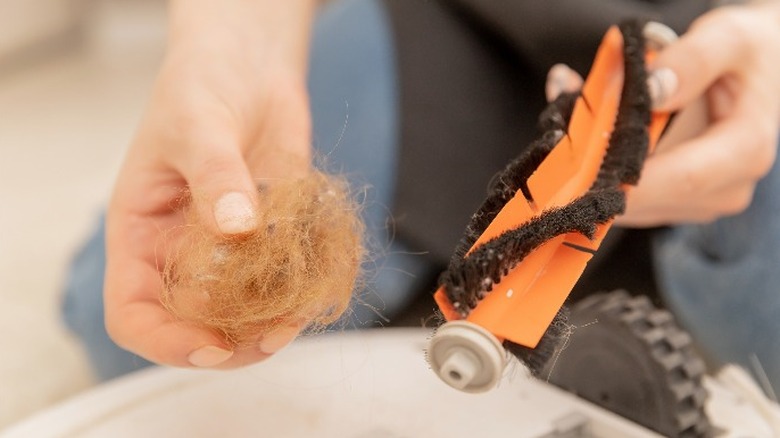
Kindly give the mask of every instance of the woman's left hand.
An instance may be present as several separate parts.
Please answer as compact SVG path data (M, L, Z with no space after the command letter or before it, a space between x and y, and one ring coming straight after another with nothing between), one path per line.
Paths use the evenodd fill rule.
M650 88L656 110L679 111L704 95L709 105L710 123L702 133L689 140L659 148L646 160L639 185L630 192L626 213L615 221L621 226L642 227L681 223L706 223L721 217L740 213L750 205L756 185L774 166L777 150L780 121L780 2L772 1L760 5L719 8L699 18L679 40L666 47L651 66Z

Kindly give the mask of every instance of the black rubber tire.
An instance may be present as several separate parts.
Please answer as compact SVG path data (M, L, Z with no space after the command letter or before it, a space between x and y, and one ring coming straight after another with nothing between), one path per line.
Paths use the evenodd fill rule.
M542 376L549 377L549 381L590 401L648 428L670 437L705 437L713 435L713 430L703 409L707 394L701 380L706 370L704 363L692 347L691 337L677 326L671 313L654 307L648 298L643 296L632 297L623 290L609 293L593 295L575 304L571 310L570 322L573 328L571 336L565 343L560 354L549 362Z

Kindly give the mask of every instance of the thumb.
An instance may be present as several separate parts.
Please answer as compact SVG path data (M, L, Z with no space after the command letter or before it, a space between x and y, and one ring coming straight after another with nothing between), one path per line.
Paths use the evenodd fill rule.
M251 232L257 226L258 206L257 188L237 141L224 140L234 137L229 135L211 135L195 141L188 150L188 155L185 166L180 169L189 186L193 203L197 216L212 232L227 235L236 235Z
M698 98L721 76L736 69L741 61L742 52L739 39L732 33L725 30L732 27L724 13L711 13L697 20L686 34L665 48L651 65L648 86L655 110L672 111L680 109Z

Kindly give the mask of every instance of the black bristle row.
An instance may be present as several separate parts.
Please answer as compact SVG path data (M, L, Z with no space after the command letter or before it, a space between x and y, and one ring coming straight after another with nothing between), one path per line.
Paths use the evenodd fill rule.
M562 93L559 97L549 104L540 116L539 125L543 132L541 136L535 140L518 156L492 178L488 186L488 196L479 208L472 216L463 237L454 251L453 260L462 259L508 201L514 197L517 191L521 191L525 199L532 203L533 198L527 184L528 180L538 167L554 148L566 131L579 93Z
M487 227L498 214L507 202L513 198L517 192L521 191L526 199L530 200L530 192L527 186L527 181L539 165L559 141L562 134L559 130L546 133L532 143L523 154L516 158L503 170L494 176L489 185L487 198L472 216L464 234L454 252L452 260L458 260L463 258Z
M540 132L547 132L559 130L564 132L568 132L568 127L577 101L582 94L578 92L574 93L568 93L564 92L557 96L540 114L537 126Z
M553 130L544 133L540 138L531 143L531 144L521 156L511 162L504 171L500 173L500 177L492 179L489 189L492 192L502 192L505 196L511 194L506 198L507 202L519 189L526 200L534 201L527 184L530 177L549 154L560 140L564 133L562 130Z
M493 287L504 276L534 250L544 243L555 237L572 232L577 232L591 238L596 231L596 226L605 223L625 210L625 195L620 189L605 189L598 191L590 191L583 196L562 207L549 209L520 227L510 230L495 238L481 245L464 258L452 260L448 269L441 276L439 281L444 287L451 304L465 317Z
M644 21L634 20L622 23L620 27L624 41L624 83L613 133L610 139L609 146L597 179L593 186L599 188L618 186L622 184L637 185L642 167L647 155L649 146L648 129L651 111L651 100L647 87L647 75L645 63L645 40L643 35Z

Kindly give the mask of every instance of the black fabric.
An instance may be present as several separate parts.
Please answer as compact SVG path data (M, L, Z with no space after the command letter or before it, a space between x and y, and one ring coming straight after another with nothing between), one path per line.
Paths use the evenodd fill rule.
M490 179L538 135L535 126L538 115L545 107L544 85L546 73L553 64L564 61L585 75L606 28L626 17L649 18L664 22L681 32L692 19L707 10L708 0L670 0L666 1L612 0L386 0L385 5L390 15L395 40L400 90L401 149L394 212L398 235L411 248L427 252L432 260L444 266L451 255L471 215L480 206Z
M587 72L593 59L597 46L608 27L628 19L652 20L662 22L681 34L693 19L708 9L712 0L547 0L541 1L521 0L444 0L444 4L461 11L462 15L471 17L475 24L508 43L517 55L525 59L543 75L555 63L564 62L581 73Z
M534 121L545 105L542 76L530 74L531 69L502 42L482 33L468 20L438 1L412 0L387 0L387 5L391 15L395 33L401 93L400 98L401 149L394 212L398 236L415 249L427 252L436 260L446 263L472 214L484 199L491 176L501 169L535 137L535 132L526 129L522 119Z

